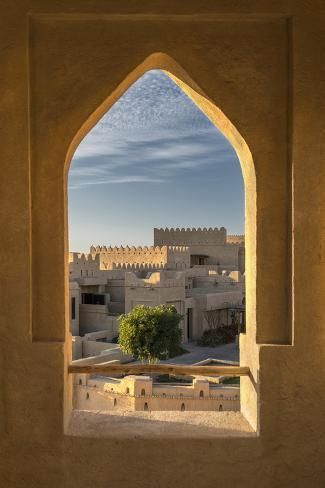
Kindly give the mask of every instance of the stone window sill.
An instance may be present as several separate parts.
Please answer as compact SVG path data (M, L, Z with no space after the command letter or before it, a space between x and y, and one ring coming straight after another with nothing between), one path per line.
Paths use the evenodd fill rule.
M172 411L138 412L113 412L73 410L70 419L66 435L85 437L126 438L154 438L158 436L165 438L200 438L229 437L256 437L256 433L240 412L201 412L196 411L178 412Z

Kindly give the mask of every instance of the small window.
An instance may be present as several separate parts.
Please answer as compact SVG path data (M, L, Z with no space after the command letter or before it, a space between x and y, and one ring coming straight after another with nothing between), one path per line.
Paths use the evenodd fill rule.
M142 389L141 392L141 396L145 396L145 389Z
M148 404L147 401L144 405L144 411L148 411Z
M71 318L73 321L76 317L75 312L76 312L75 308L76 310L75 304L76 306L76 301L75 297L72 297L71 300Z
M221 403L219 406L219 411L223 411L223 407Z
M204 397L204 393L203 390L200 390L200 398L203 398Z
M82 379L79 379L79 385L82 385Z
M129 394L130 392L130 390L128 386L126 389L126 394Z
M117 399L115 398L113 403L115 407L117 404Z
M89 393L86 394L86 398L88 401L89 397Z
M181 405L181 411L185 411L185 405L183 402Z

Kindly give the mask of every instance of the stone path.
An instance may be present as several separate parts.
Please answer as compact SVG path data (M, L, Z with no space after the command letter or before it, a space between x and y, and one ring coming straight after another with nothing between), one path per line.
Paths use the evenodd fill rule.
M239 350L235 343L226 344L215 347L201 347L191 343L188 343L183 345L186 350L190 351L190 352L165 361L161 361L161 363L185 364L188 365L196 363L208 358L219 359L224 360L235 361L239 361Z

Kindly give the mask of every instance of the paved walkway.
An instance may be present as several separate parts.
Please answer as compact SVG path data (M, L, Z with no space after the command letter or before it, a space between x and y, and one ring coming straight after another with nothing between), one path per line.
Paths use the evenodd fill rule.
M182 364L190 365L198 362L208 358L233 361L239 361L239 350L235 343L226 344L215 347L201 347L196 345L192 343L188 343L183 345L184 348L190 352L165 361L161 361L161 363L165 363Z

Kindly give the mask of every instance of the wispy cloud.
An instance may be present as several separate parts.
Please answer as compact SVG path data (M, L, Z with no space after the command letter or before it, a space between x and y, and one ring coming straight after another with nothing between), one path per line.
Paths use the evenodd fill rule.
M227 226L231 232L239 233L243 232L243 183L238 159L230 144L178 87L161 71L150 71L139 79L118 101L81 142L73 158L69 174L69 240L71 249L85 249L94 242L116 245L123 244L143 245L152 243L152 230L154 226L162 227Z
M181 171L194 171L210 165L225 164L236 157L228 142L178 87L161 71L152 71L147 73L131 87L91 131L80 144L73 158L69 175L69 190L75 190L92 185L136 183L160 183L167 182Z

